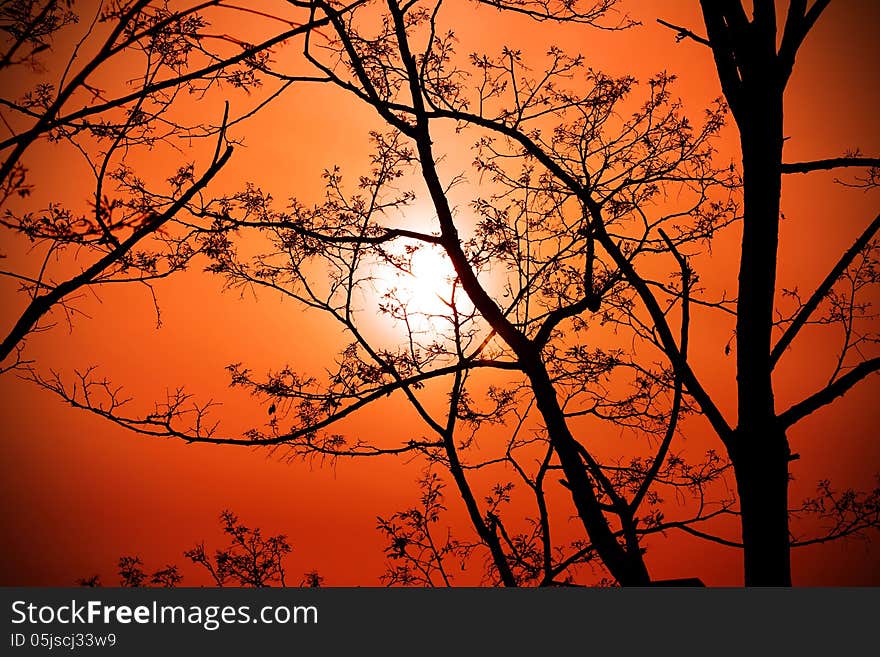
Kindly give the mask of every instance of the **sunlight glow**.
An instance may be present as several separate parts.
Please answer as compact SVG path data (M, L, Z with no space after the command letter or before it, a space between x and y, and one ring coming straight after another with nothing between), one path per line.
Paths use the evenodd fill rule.
M403 269L387 266L378 274L376 283L383 311L416 334L451 333L454 310L462 318L473 313L473 306L457 282L457 276L453 266L447 255L438 247L425 246L412 253L408 258L408 267Z

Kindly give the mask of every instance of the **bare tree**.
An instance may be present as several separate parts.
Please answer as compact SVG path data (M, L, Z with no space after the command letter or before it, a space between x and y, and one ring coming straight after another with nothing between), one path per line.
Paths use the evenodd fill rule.
M880 158L867 158L854 154L807 162L784 162L783 148L786 137L783 120L785 94L799 49L829 4L829 0L789 1L784 23L778 27L776 2L754 1L751 17L742 2L701 3L707 37L673 26L681 37L710 48L725 98L730 106L740 136L743 177L743 230L736 311L737 421L731 428L716 420L715 427L733 463L741 503L746 584L790 586L789 464L793 457L786 431L815 411L828 404L880 368L880 356L872 355L871 345L877 343L876 324L866 299L877 282L877 231L880 227L880 215L872 219L806 301L796 297L797 307L781 319L776 281L782 175L848 167L867 167L871 171L864 184L875 184ZM788 409L778 410L774 402L773 371L806 324L842 325L846 338L828 383Z
M210 553L204 541L184 552L184 556L209 574L214 585L253 588L273 586L287 586L285 560L292 550L286 536L282 534L264 537L261 528L250 528L244 525L234 513L226 509L220 516L222 529L229 539L229 545ZM151 586L163 588L174 588L184 580L178 565L171 564L150 574L145 571L142 559L136 556L122 556L118 563L119 585L123 587L138 587ZM307 587L320 587L325 579L315 570L305 573L299 585ZM85 587L97 587L102 585L100 575L94 575L87 578L82 578L76 583Z
M290 3L326 29L307 31L301 53L322 78L372 109L383 127L373 133L372 169L351 183L339 168L325 171L326 197L315 204L294 197L285 208L256 183L190 211L205 224L190 224L195 247L232 286L276 291L336 321L350 342L321 376L284 365L262 377L241 364L230 365L231 385L247 388L268 405L269 425L225 437L182 389L144 414L130 411L121 391L89 370L70 383L58 374L35 379L70 403L139 433L194 442L272 447L292 458L418 457L447 470L478 540L465 543L438 537L433 527L442 508L439 481L425 480L420 505L380 521L394 566L386 577L393 583L451 583L444 561L484 555L490 581L507 585L572 583L579 565L597 565L621 586L650 584L644 536L677 530L745 550L746 584L790 584L789 549L796 545L855 535L877 526L875 493L838 495L826 484L814 501L789 509L787 429L876 370L877 358L851 363L873 344L872 317L862 297L876 281L874 221L810 298L781 320L774 306L780 175L841 165L877 163L857 156L814 163L782 164L781 98L798 47L826 3L793 3L778 53L768 3L759 3L750 22L738 3L703 3L709 37L673 25L678 35L713 47L727 102L714 104L695 125L674 95L674 78L664 72L644 81L602 74L554 47L534 75L532 58L516 50L459 57L456 36L442 27L442 2L376 2L344 7L315 0ZM844 327L846 341L829 385L780 414L773 407L771 369L800 329L810 322ZM688 349L694 305L731 315L736 322L739 419L731 425L702 383ZM744 235L738 299L714 298L702 288L696 265L718 231L742 223ZM344 432L345 420L394 394L406 398L424 428L402 444ZM536 19L579 22L595 28L618 29L633 24L608 3L490 2ZM682 417L698 411L709 421L726 451L690 463L676 446ZM735 167L717 161L714 144L729 106L744 141L742 179ZM424 275L417 262L432 253L449 268L431 292L407 293L405 281ZM828 534L792 540L788 520L791 512L827 514ZM465 138L474 146L474 171L450 170L443 157ZM741 515L742 542L699 528L703 522ZM429 227L411 220L410 207L425 198L435 215ZM396 329L399 340L374 336L369 324L378 315ZM559 540L561 519L574 515L581 526L579 538ZM511 521L513 495L532 504L533 514ZM668 495L689 500L680 517L669 518ZM721 485L730 464L736 476L738 501ZM263 68L278 80L295 77L268 62ZM769 343L775 327L783 333L773 350Z
M378 528L387 540L385 551L388 563L386 571L380 578L386 586L452 586L455 580L455 570L463 570L478 546L474 543L464 543L454 538L448 528L445 537L438 533L438 524L445 509L442 479L435 473L428 470L419 481L421 494L418 506L397 512L388 518L378 517ZM458 569L450 569L450 563L458 561Z
M734 207L735 176L712 165L712 139L722 125L723 106L710 108L704 125L694 128L671 93L671 76L653 77L637 101L635 79L611 77L585 69L583 59L552 50L544 77L531 79L518 52L471 58L467 71L453 54L453 36L439 32L435 10L390 2L384 6L379 37L362 35L356 25L366 9L355 8L344 18L332 4L312 4L313 19L331 24L332 34L310 33L303 54L326 78L369 104L392 131L374 133L373 169L349 192L338 169L326 172L326 202L312 207L295 200L287 210L275 209L272 197L255 185L206 205L201 214L215 221L198 246L214 260L211 270L228 278L229 284L274 289L334 318L353 339L323 382L285 367L261 382L243 366L231 366L232 382L271 398L269 431L254 429L241 438L216 436L202 409L181 391L144 417L127 417L116 389L87 373L70 389L58 376L40 381L70 402L139 432L201 442L284 446L291 455L339 457L418 454L447 468L493 568L492 579L504 584L554 583L569 569L595 556L621 585L649 583L640 537L731 513L730 500L706 500L704 489L725 471L713 453L702 467L691 467L670 450L680 413L688 411L680 379L666 366L636 360L656 340L630 309L634 296L623 281L623 269L598 248L598 229L583 202L539 170L528 152L505 153L491 133L508 119L517 135L550 127L547 144L572 171L587 171L616 213L604 230L614 231L627 266L667 248L707 240L725 220L720 209ZM388 347L367 336L359 299L377 292L376 266L386 265L412 276L418 254L435 250L449 266L450 280L440 285L441 307L426 312L393 287L380 301L379 311L404 329L404 343ZM486 195L469 198L475 217L469 238L462 238L452 206L450 186L441 180L431 126L450 121L474 125L476 174L484 178ZM404 395L434 436L389 447L361 437L352 443L328 429L335 423L393 392ZM537 512L531 522L542 556L528 555L523 538L508 531L499 509L509 497L510 482L500 481L482 505L470 474L496 465L524 482ZM545 480L555 470L586 534L568 547L553 545ZM605 464L574 432L585 417L625 429L637 445ZM601 324L635 330L627 348L597 348L560 330L564 321L585 332L587 311ZM700 500L694 515L667 524L658 510L656 486L695 492ZM405 210L417 193L400 188L404 180L424 187L438 219L429 233L406 226ZM515 424L498 457L487 457L475 449L477 431L490 431L515 418ZM245 232L266 236L271 249L248 262L238 257L234 237ZM683 256L678 264L682 341L687 341L689 292L695 282ZM471 383L477 370L517 373L503 384ZM679 197L681 205L658 211L660 194ZM448 402L438 409L430 408L442 383ZM675 221L692 214L701 218L693 227ZM468 113L468 105L480 106L491 119ZM417 58L411 50L418 39L426 49ZM573 80L585 86L579 93L565 88ZM479 81L470 88L463 85L467 74ZM280 427L292 415L293 429Z

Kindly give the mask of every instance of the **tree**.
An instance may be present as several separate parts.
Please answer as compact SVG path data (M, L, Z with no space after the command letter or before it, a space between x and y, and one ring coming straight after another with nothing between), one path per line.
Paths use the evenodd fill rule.
M261 383L244 368L231 366L233 382L274 398L270 434L255 429L242 439L214 437L199 408L186 409L187 397L176 396L145 418L126 419L112 391L95 406L91 393L102 388L85 376L71 392L57 379L41 381L76 405L87 407L130 428L154 435L173 435L192 441L285 446L304 455L353 456L417 453L447 466L482 544L489 552L497 581L509 586L529 582L552 584L571 567L596 554L618 583L647 584L650 580L640 544L640 534L667 529L656 510L639 520L639 509L659 502L650 489L656 484L700 490L724 471L712 454L705 469L693 470L680 459L666 459L683 404L681 385L668 370L638 364L622 349L605 352L569 341L558 328L562 322L607 304L600 320L612 324L630 322L629 299L619 267L595 252L595 228L574 198L548 178L532 174L529 160L514 175L489 137L478 144L478 169L493 180L494 194L472 200L479 219L471 239L461 238L432 143L431 122L468 119L462 69L451 59L452 35L428 37L429 54L415 61L410 41L440 32L431 14L423 8L388 3L378 39L363 37L355 23L374 8L354 9L345 21L330 4L315 5L335 30L322 48L330 53L330 65L317 60L309 35L303 54L329 80L368 102L392 130L374 133L373 170L359 179L355 195L345 189L340 171L327 171L327 200L316 208L294 201L290 212L274 210L271 198L255 186L207 205L201 212L215 222L198 247L215 261L209 268L234 284L273 288L333 317L355 341L343 350L326 383L285 368ZM473 59L472 66L485 82L471 101L517 118L522 129L556 119L553 142L572 167L585 157L597 160L601 182L623 225L628 209L652 203L661 190L681 197L685 205L659 217L658 225L680 214L703 213L715 187L727 194L733 183L711 164L711 139L721 125L720 106L710 111L705 126L694 130L669 92L671 78L661 75L649 82L644 101L629 119L618 121L615 114L634 91L634 80L587 72L588 94L581 99L560 88L584 63L553 50L545 79L527 80L518 55L508 50L498 59ZM460 434L494 426L521 412L500 464L509 464L535 495L539 565L506 529L497 509L509 498L509 484L502 482L484 509L467 475L493 460L464 461ZM378 283L370 269L384 261L412 276L418 254L438 246L454 278L437 311L411 310L412 299L391 289L379 309L406 329L405 344L388 350L366 335L357 299ZM351 446L324 429L371 402L397 390L404 394L435 437L388 448L361 441ZM656 454L621 466L603 463L573 436L571 424L579 415L592 415L659 439ZM551 541L544 480L550 470L559 470L587 537L561 556ZM385 218L415 199L414 193L395 194L392 186L419 175L439 220L434 233L391 227ZM487 387L488 408L482 408L470 386L471 371L480 369L518 372L516 381ZM247 229L268 235L271 250L247 262L239 257L232 236ZM448 402L435 412L416 391L440 376L446 381ZM503 285L511 302L501 306L479 274L500 269L513 272ZM715 215L696 227L674 231L670 244L705 239L715 227ZM620 399L602 400L602 388L611 377L632 378ZM639 228L629 238L632 258L656 249ZM521 437L518 432L531 412L542 419L539 435ZM293 430L279 430L278 406L295 417ZM524 104L507 92L518 87L530 90ZM312 277L316 262L329 278L325 286ZM693 519L676 523L685 525L705 519L703 505ZM578 131L602 136L595 141L578 140ZM691 284L686 267L680 284L687 290ZM525 462L539 454L537 472ZM441 322L425 332L420 321ZM711 515L730 510L724 502ZM605 138L595 155L587 152ZM685 311L681 335L688 333Z
M666 353L691 394L725 446L735 473L739 496L746 585L791 585L790 551L793 541L789 525L789 463L794 457L785 434L790 427L842 395L880 367L880 357L870 355L870 346L877 343L876 325L867 298L877 281L877 234L880 216L874 218L809 297L789 316L779 320L776 281L782 175L846 167L868 167L871 172L858 186L875 187L880 159L853 154L808 162L783 162L783 100L799 48L830 2L821 0L811 3L790 1L780 38L777 32L777 3L755 1L751 20L741 2L700 2L708 35L703 39L688 29L671 25L679 36L711 48L723 93L739 131L742 156L743 230L736 309L736 385L738 405L737 421L731 427L698 380L687 357L685 340L676 341L662 305L645 275L629 263L602 226L606 223L604 201L597 199L593 183L579 179L561 166L556 154L525 134L514 134L509 122L496 122L491 128L516 140L574 193L579 195L595 221L599 241L621 268L643 302ZM775 410L772 370L803 327L810 322L843 326L846 338L828 384L782 412ZM876 504L877 490L864 494L869 507ZM681 260L673 244L668 244L671 254ZM557 12L555 18L566 21L572 18ZM483 115L472 120L489 126ZM774 344L774 329L782 331Z
M746 584L790 586L789 464L793 457L786 434L788 429L837 397L880 368L880 357L870 357L869 345L876 342L876 333L859 334L859 320L871 319L869 307L851 300L876 283L878 216L873 219L807 299L791 315L779 322L776 277L783 175L847 167L864 167L872 169L866 184L875 185L880 158L866 158L855 155L805 162L783 162L785 89L794 71L796 56L810 32L828 6L829 0L791 1L779 34L776 2L755 1L751 19L741 2L700 2L708 37L703 38L677 27L679 35L711 48L722 89L740 134L743 177L743 229L736 314L736 343L738 416L733 428L716 421L716 428L734 466L741 505ZM847 338L836 367L826 386L781 412L774 405L773 369L806 324L812 321L843 323Z
M185 557L208 572L216 587L231 586L250 588L259 588L277 585L286 586L285 558L293 550L284 534L264 537L261 528L250 528L241 523L238 517L229 510L224 510L220 515L222 530L229 538L229 545L210 554L204 541L183 553ZM153 586L163 588L174 588L184 580L178 565L171 564L148 575L141 558L136 556L122 556L118 562L119 585L123 587ZM324 579L315 569L304 574L300 586L311 587L320 587ZM80 586L89 587L102 586L99 574L77 580Z
M787 482L789 453L783 430L876 369L876 358L845 371L847 354L870 344L870 313L859 298L876 280L870 231L857 242L822 286L788 321L775 318L770 266L778 221L755 209L780 191L744 149L743 172L717 161L715 142L727 108L720 102L695 126L674 96L673 76L661 73L639 86L632 77L612 77L586 68L582 57L551 49L539 75L529 73L530 58L515 50L459 58L455 36L441 27L439 3L363 3L342 8L320 0L291 4L328 29L306 32L302 54L322 78L374 110L383 127L373 133L372 169L351 185L338 168L325 172L326 196L318 203L295 199L285 209L255 183L191 211L211 226L193 227L194 250L211 258L209 269L233 286L276 291L332 318L350 338L324 376L315 376L286 365L261 378L239 363L229 367L232 385L249 389L268 403L269 422L238 437L221 435L189 395L178 391L147 414L130 414L121 393L89 372L70 385L59 374L35 379L70 403L142 434L206 443L271 446L305 458L416 456L447 469L478 539L475 543L434 540L430 527L441 509L436 481L427 478L420 507L379 522L403 568L388 575L400 582L448 580L442 559L485 551L491 581L507 585L572 583L577 565L600 564L619 585L650 584L643 537L675 529L745 549L746 584L790 584ZM851 334L829 386L782 414L773 413L769 337L776 326L786 326L781 351L825 300L833 307L826 324L843 321ZM733 429L701 381L688 350L694 304L736 315L740 415ZM695 264L719 230L742 223L744 235L739 298L714 301L700 289ZM394 444L359 436L351 440L338 428L353 414L378 405L391 393L405 397L429 433ZM846 504L806 503L801 511L825 509L836 521L827 535L798 541L808 543L862 532L877 525L877 492L837 494L826 485L818 499ZM492 3L537 18L615 29L632 25L608 1L594 4ZM727 451L729 462L712 451L692 464L675 447L680 418L698 411L707 418ZM780 149L775 172L781 176L781 126L759 118L778 106L767 95L751 97L747 112L740 97L726 98L738 127L770 126L779 143L751 134L743 145ZM470 138L479 185L470 186L444 163L445 142ZM699 523L729 515L742 516L743 543L696 528ZM505 518L514 489L515 478L534 504L534 514L517 522ZM661 490L689 493L695 501L687 516L668 520ZM446 280L432 290L406 291L406 281L427 275L418 264L424 257L440 259L431 276ZM557 521L573 510L583 529L580 538L557 542ZM426 198L436 218L426 229L407 216L407 207ZM398 327L399 342L372 335L369 323L377 313ZM737 479L739 507L715 487L731 464ZM733 61L762 79L772 69L736 54ZM614 430L632 439L617 451L598 438ZM792 5L792 30L804 30L807 15ZM854 294L829 297L845 273ZM268 64L262 70L283 81L294 76ZM482 497L477 491L490 470L496 478Z

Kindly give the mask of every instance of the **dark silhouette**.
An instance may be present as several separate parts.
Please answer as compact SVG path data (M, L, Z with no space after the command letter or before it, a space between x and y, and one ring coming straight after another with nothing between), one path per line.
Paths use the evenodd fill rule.
M463 570L477 548L477 544L457 541L448 529L445 537L438 533L438 525L444 510L443 483L435 473L428 471L419 481L421 496L419 505L393 514L389 519L378 517L378 529L388 541L385 551L387 562L386 572L381 576L381 581L388 586L453 586L456 572Z
M783 412L775 408L772 370L804 325L819 314L821 306L835 301L832 295L847 274L857 277L857 288L876 282L877 244L874 239L880 226L879 214L841 258L807 301L803 302L787 322L778 322L776 274L778 255L781 188L782 175L851 166L872 168L875 177L880 158L845 157L807 162L783 162L783 148L786 135L783 124L784 96L800 48L828 5L830 0L791 0L783 25L777 28L776 2L755 2L751 18L741 3L701 1L707 35L704 39L679 28L679 35L711 48L720 82L740 135L743 177L743 229L736 314L736 346L738 418L731 428L718 419L713 423L734 466L741 507L746 585L791 585L788 483L790 462L794 458L785 433L791 426L833 400L880 367L880 357L867 358L857 351L858 345L848 339L839 363L852 351L859 359L853 364L837 368L826 386ZM840 317L853 317L852 303ZM774 329L782 329L774 342Z
M179 390L144 418L125 415L126 399L87 371L71 389L58 377L37 379L76 407L87 408L134 431L217 444L282 446L295 456L352 457L420 455L447 468L493 568L492 580L508 585L560 583L585 560L603 564L620 584L649 584L641 537L685 527L733 513L731 499L713 499L707 487L721 478L727 466L711 451L702 464L690 465L671 448L680 414L689 412L680 381L671 370L639 363L635 353L651 345L649 333L638 331L631 340L641 348L604 350L572 339L558 327L590 310L608 324L629 325L631 296L619 268L597 251L595 227L581 212L569 216L569 198L544 178L534 194L497 164L502 158L485 142L477 150L478 168L498 177L492 195L479 201L477 239L460 242L449 201L438 176L427 121L415 118L415 125L393 118L398 134L375 134L374 169L349 193L338 170L327 173L327 203L311 209L295 202L291 213L273 209L270 197L254 186L207 209L215 222L200 248L213 259L211 270L228 278L230 285L265 286L333 317L355 341L341 352L325 382L284 367L263 381L239 365L229 367L233 382L269 399L269 431L254 428L241 438L218 436L204 409ZM532 102L587 112L587 125L568 128L608 132L607 158L622 148L630 155L610 172L607 190L623 215L634 197L677 186L683 206L660 217L661 224L683 213L702 213L714 189L727 197L735 186L727 173L711 166L711 140L722 123L716 107L703 127L693 131L667 91L672 80L663 75L649 82L645 103L629 122L616 123L615 107L628 99L634 83L595 74L589 94L577 102L551 85L582 65L556 51L545 93L536 87ZM440 246L455 272L439 289L441 309L432 313L412 307L414 300L394 289L382 297L380 311L405 333L403 345L390 348L366 338L354 300L377 283L368 270L383 261L411 277L418 253ZM394 392L404 394L434 436L390 447L325 431L335 423ZM440 235L382 226L383 215L403 208L413 197L392 187L396 180L418 174L427 183L440 223ZM536 508L527 534L511 532L502 516L514 483L501 480L487 496L474 491L471 473L489 467L511 469ZM605 464L572 434L571 424L590 416L632 435L633 451ZM588 539L555 546L547 489L561 485L573 503ZM702 502L694 513L669 522L660 510L662 489L690 492ZM478 276L490 267L518 272L508 283L510 303L500 306ZM268 251L249 263L239 260L232 236L245 231L268 237ZM495 458L480 453L473 435L511 423L514 428ZM663 237L673 246L705 239L716 227L713 218ZM429 410L419 390L446 384L448 401L440 412ZM479 62L528 87L516 62L505 55L497 63ZM518 373L520 377L487 387L470 381L481 370ZM332 274L322 290L306 277L316 262ZM508 226L497 219L509 197L519 205ZM635 237L633 255L652 252L657 244ZM689 306L690 275L683 267L683 306ZM485 103L506 101L500 87L484 99ZM365 57L388 52L384 46L369 45ZM403 144L405 136L417 142L418 157ZM684 310L680 334L688 335L688 310ZM609 391L611 378L623 381L622 390ZM393 250L394 241L408 242L400 255ZM475 307L465 310L459 300L466 295ZM544 426L526 429L536 416ZM623 174L629 181L623 186L614 181ZM279 428L292 418L293 430ZM680 185L682 177L698 191ZM428 116L422 106L411 111ZM575 142L569 156L578 158Z
M229 586L249 588L259 588L271 586L287 586L285 574L285 560L292 550L284 534L265 537L259 528L249 528L241 523L236 515L227 510L221 513L220 518L223 531L229 538L229 545L210 554L203 542L184 552L184 556L209 573L215 586L220 587ZM122 556L118 563L119 587L137 587L150 586L173 589L184 580L177 565L168 565L150 574L145 571L143 562L139 556ZM304 574L299 587L321 587L324 579L315 569ZM99 574L76 581L80 586L89 587L102 586Z
M269 447L295 459L415 457L445 473L464 506L476 540L439 539L433 527L443 509L442 482L429 470L418 506L378 521L389 542L387 583L435 585L453 582L445 561L486 559L488 581L509 586L571 584L580 565L595 566L620 586L651 584L644 537L675 530L744 550L746 585L790 585L790 547L859 534L878 526L878 491L838 493L824 481L817 497L793 509L788 499L790 451L785 431L877 370L880 359L863 356L876 340L876 325L864 299L876 281L878 216L805 302L793 291L794 313L780 317L775 279L782 175L843 166L877 166L877 160L854 155L801 163L783 163L783 95L798 49L828 3L791 1L778 49L775 2L755 2L751 19L740 2L701 2L708 36L665 22L680 38L711 48L727 103L716 103L695 123L675 98L673 76L662 72L642 83L586 68L583 57L552 48L535 74L532 60L516 49L459 57L455 35L443 29L439 6L388 0L377 5L290 2L308 13L311 29L301 29L303 59L317 71L310 79L332 84L372 110L384 128L373 133L370 170L351 181L338 167L325 171L325 197L316 203L295 198L284 207L256 183L187 209L197 220L184 239L230 287L270 290L334 320L348 341L322 375L283 365L262 378L240 363L229 366L231 385L248 389L267 405L268 422L237 436L224 436L189 394L179 389L148 412L129 411L130 401L90 369L69 382L61 374L34 374L32 379L66 401L136 432L192 442ZM846 340L828 385L781 413L774 405L772 371L803 326L844 326ZM735 315L737 420L730 423L699 377L691 352L694 306ZM632 27L613 1L568 3L497 0L486 4L531 17L611 30ZM697 267L719 231L742 225L738 299L713 299L701 288ZM344 420L393 394L405 398L423 426L403 442L343 434ZM703 414L726 450L687 461L678 445L682 419ZM219 586L230 576L252 584L283 576L270 568L253 573L195 550L189 556L213 573ZM729 108L741 137L742 168L719 162L715 148ZM794 538L789 516L816 513L831 522L824 535ZM472 178L444 167L460 139L474 145ZM253 69L287 84L304 80L265 57ZM743 541L713 534L711 521L739 516ZM427 229L408 216L419 189L434 215ZM573 514L580 525L581 538L561 540L559 526ZM424 253L442 259L448 273L419 271ZM435 288L407 293L406 280L434 278ZM378 316L392 330L378 338L368 327ZM722 484L730 467L736 480L736 500ZM531 507L528 517L511 519L511 508ZM681 510L665 502L671 496L689 499ZM155 191L137 190L149 202L161 198ZM861 185L877 185L874 169ZM474 184L462 203L461 186Z
M216 551L212 557L206 550L204 542L198 545L183 554L193 562L200 565L208 571L217 586L223 586L231 582L235 585L258 588L275 584L286 586L284 559L292 550L284 534L263 538L262 531L258 528L250 529L239 522L237 516L227 510L221 514L222 529L229 537L230 543L227 547Z
M0 270L0 276L19 285L18 304L8 312L11 322L0 336L0 373L28 368L24 345L27 335L50 328L60 315L70 324L79 312L76 302L85 292L97 295L107 284L136 283L152 290L151 283L185 269L197 253L190 250L188 222L198 210L202 193L228 161L233 151L226 129L248 117L229 115L229 104L205 105L208 89L222 85L232 93L246 94L260 88L259 69L272 46L309 28L298 24L267 42L252 45L212 32L211 22L246 10L215 0L173 10L164 3L138 0L81 7L67 0L13 0L0 6L0 209L1 259L15 254L16 267ZM51 200L35 202L32 169L42 162L28 159L38 142L51 142L55 149L81 155L93 180L82 179L78 198L57 198L55 190L43 190ZM204 165L182 162L179 169L166 172L166 186L152 185L126 162L161 146L176 149L183 138L205 142ZM183 122L173 111L183 95L201 95L200 120ZM66 52L53 50L58 41L70 43ZM96 79L113 87L98 89ZM47 68L61 78L42 75Z

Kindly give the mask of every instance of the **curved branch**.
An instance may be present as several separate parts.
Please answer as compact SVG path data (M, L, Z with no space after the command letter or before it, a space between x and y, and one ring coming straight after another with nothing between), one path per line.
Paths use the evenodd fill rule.
M519 364L504 361L472 360L387 383L344 408L321 420L282 435L275 436L243 437L235 438L214 436L212 431L206 434L177 429L172 426L173 419L183 413L179 408L163 413L154 413L144 419L125 417L91 403L88 399L82 401L78 399L75 392L68 393L58 379L53 383L33 374L31 378L35 383L55 393L73 407L91 412L127 429L146 436L179 439L188 443L200 443L247 446L271 446L280 445L311 435L340 421L369 404L393 392L431 379L469 369L484 368L519 370ZM405 447L385 450L371 448L368 454L323 450L328 455L350 456L399 453L412 449L411 440ZM196 409L196 413L204 414L204 409ZM444 446L440 443L432 446Z

